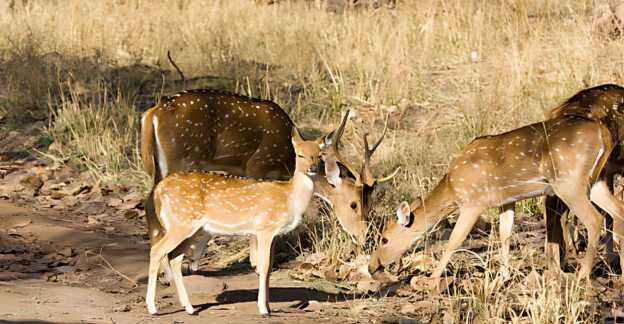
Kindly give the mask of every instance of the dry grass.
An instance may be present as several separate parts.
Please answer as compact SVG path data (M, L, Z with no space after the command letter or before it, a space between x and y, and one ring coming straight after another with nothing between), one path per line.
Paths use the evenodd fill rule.
M172 81L178 77L166 59L168 50L191 81L186 87L216 87L271 99L289 111L298 124L327 131L347 107L358 114L345 137L353 160L363 151L361 137L366 130L381 130L384 112L391 111L391 130L373 162L381 175L402 164L403 170L391 184L381 188L370 244L362 252L373 250L380 222L393 215L398 203L426 193L445 172L447 164L475 136L502 132L543 118L545 112L581 88L609 82L622 84L624 42L595 34L591 15L592 1L477 1L469 0L397 1L396 6L389 6L382 0L380 9L329 10L325 1L279 1L271 5L245 0L214 1L184 0L70 0L66 1L10 1L0 2L0 39L1 59L0 112L17 126L23 109L52 109L55 118L48 133L58 144L56 155L80 158L86 168L109 178L137 177L144 179L138 158L136 135L139 130L138 113L155 102L159 91L174 92L185 86ZM572 322L589 320L578 316L576 298L582 298L576 287L564 295L544 289L535 290L525 309L536 322ZM333 221L311 224L316 250L326 251L335 261L349 257L351 251L344 248L346 239ZM485 316L501 317L505 305L488 297L484 300L476 293L468 297L461 295L484 311ZM539 200L521 204L522 212L538 212ZM494 279L484 287L496 297L500 288Z

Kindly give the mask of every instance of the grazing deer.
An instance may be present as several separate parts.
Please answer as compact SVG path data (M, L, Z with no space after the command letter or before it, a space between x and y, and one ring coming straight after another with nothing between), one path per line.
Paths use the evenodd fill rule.
M156 185L165 177L175 172L184 170L225 171L232 175L258 179L289 179L295 167L294 149L291 140L291 133L300 138L291 119L278 105L273 102L215 90L192 90L182 92L162 100L153 108L144 113L142 119L142 158L145 168L152 176ZM356 244L364 241L368 226L363 217L368 211L366 203L372 187L361 183L360 176L350 168L354 178L345 177L337 184L329 184L321 167L318 175L313 177L316 195L331 203L341 225ZM301 145L300 154L307 159L312 171L319 168L321 150L332 144L332 132L320 138ZM152 244L156 244L163 236L161 225L156 216L153 205L153 193L146 202L146 217ZM192 269L197 270L199 260L205 249L209 236L204 236L195 247L194 243L202 235L201 231L178 247L178 254L194 248ZM250 234L250 262L255 265L256 238ZM376 180L369 176L366 183L374 185ZM386 181L397 174L392 175L376 182ZM367 162L374 149L367 153ZM338 139L333 146L337 152ZM169 278L163 278L163 282L167 282ZM346 121L347 112L341 128ZM169 263L164 262L165 269Z
M268 301L268 289L272 258L272 245L276 236L287 233L292 230L300 223L302 215L307 208L313 194L313 182L310 176L317 173L311 171L311 165L301 151L303 142L298 136L292 136L296 157L296 167L290 181L268 180L257 180L221 175L203 171L183 171L170 175L158 184L154 192L154 201L158 217L166 233L161 240L152 247L150 255L149 280L146 301L150 313L156 314L155 299L156 277L160 262L188 238L203 230L206 235L240 235L251 234L256 237L258 246L258 270L260 277L258 305L261 314L265 317L270 316ZM188 313L192 314L194 310L188 299L182 280L181 266L182 254L170 260L170 264L180 301ZM340 172L336 163L328 159L325 165L328 177L335 180Z
M624 137L624 88L614 84L606 84L580 91L547 114L548 119L556 118L562 116L577 116L589 119L608 128L611 134L612 142L616 144L610 154L604 170L607 187L602 190L613 192L613 179L615 174L621 174L624 170L624 153L621 142ZM557 196L547 196L544 200L544 206L543 211L546 219L547 239L547 258L550 269L560 269L565 261L567 249L565 245L570 244L569 233L569 223L562 222L562 215L566 215L568 208ZM610 214L611 218L607 218L607 228L614 227L615 232L622 232L623 220ZM613 240L619 241L618 237L613 238L612 233L608 233L607 248L607 255L612 263L617 257L613 250ZM624 270L624 258L620 258L620 263ZM607 202L595 202L600 207Z
M579 273L581 278L588 276L594 260L603 217L592 205L591 201L605 202L600 205L614 215L623 215L619 202L606 188L605 180L600 175L612 148L611 135L606 127L583 118L572 116L564 116L517 129L500 135L480 137L471 142L450 165L448 173L428 195L422 203L415 202L413 211L405 201L398 208L397 219L386 224L379 247L371 256L369 271L375 273L396 260L441 219L459 210L459 217L450 237L446 250L431 276L436 279L440 277L456 248L463 242L481 214L489 208L503 206L508 212L501 214L501 238L507 245L513 222L513 202L529 198L554 194L561 198L585 224L589 232L588 248Z

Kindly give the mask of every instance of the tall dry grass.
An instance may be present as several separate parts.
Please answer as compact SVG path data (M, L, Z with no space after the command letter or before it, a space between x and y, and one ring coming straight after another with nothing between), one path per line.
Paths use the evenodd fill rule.
M220 88L275 100L291 114L298 124L325 131L338 121L340 113L350 107L356 114L345 136L349 158L359 162L363 148L362 136L365 131L381 131L383 115L390 110L391 130L372 162L378 173L386 173L399 164L404 169L390 185L382 186L373 215L374 227L366 253L375 247L379 223L393 215L398 202L426 194L444 174L448 164L466 144L476 136L503 132L544 118L544 112L582 88L610 82L623 84L624 66L621 59L624 43L595 33L591 16L592 0L546 1L409 0L396 1L396 5L352 10L331 9L325 1L279 1L269 6L260 1L234 0L210 1L200 0L61 0L53 1L0 1L0 70L2 76L0 112L17 121L23 107L51 109L55 115L48 134L61 145L58 155L80 157L87 167L111 178L142 175L135 142L139 127L137 107L145 108L156 101L158 91L175 92L185 86L171 81L178 77L166 56L169 50L188 79L198 78L186 86ZM537 291L526 311L547 322L555 322L564 315L574 317L574 298ZM316 230L316 249L328 252L336 260L348 258L351 250L343 248L347 240L332 222L309 225ZM537 212L539 203L535 201L521 204L523 211ZM145 81L151 84L146 103L138 104L138 93L146 93ZM74 92L106 94L104 100L94 100ZM502 316L503 303L486 309L494 316ZM118 81L119 71L134 73L131 81ZM492 300L471 297L474 302L492 304ZM146 66L150 73L136 72Z

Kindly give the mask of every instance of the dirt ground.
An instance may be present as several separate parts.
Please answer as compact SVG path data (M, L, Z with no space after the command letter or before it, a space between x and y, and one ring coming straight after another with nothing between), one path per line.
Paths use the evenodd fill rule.
M260 316L256 305L258 281L257 276L247 262L237 263L223 270L211 271L201 267L198 275L185 276L184 281L192 303L199 309L196 316L187 315L177 301L175 287L159 285L157 289L160 316L149 315L144 304L149 256L149 241L143 235L131 234L145 232L142 221L126 222L107 232L104 225L90 225L83 221L70 221L73 217L54 210L37 210L31 207L19 207L7 201L0 201L0 236L4 253L0 255L0 263L11 265L0 273L0 318L3 322L54 323L182 323L243 323L247 322L272 323L310 323L322 318L324 322L344 322L350 308L345 295L325 293L306 287L304 283L290 279L285 269L278 270L272 274L270 294L273 317L266 319ZM62 258L72 254L74 260L86 256L79 251L86 251L87 266L76 263L72 266L58 266L53 270L48 265L52 255ZM84 267L84 272L72 267ZM64 251L71 247L73 251Z

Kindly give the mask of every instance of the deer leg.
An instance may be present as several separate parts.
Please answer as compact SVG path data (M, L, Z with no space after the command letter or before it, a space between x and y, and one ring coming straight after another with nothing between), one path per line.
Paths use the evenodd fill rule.
M546 227L546 248L548 268L552 271L561 269L562 261L565 261L567 248L566 247L565 235L570 235L568 229L568 233L564 233L564 229L562 225L562 214L568 208L558 196L546 196L544 200L543 212L545 217Z
M193 261L190 264L190 269L193 271L198 271L200 260L202 256L203 256L206 249L208 243L212 237L211 233L205 232L204 233L201 239L197 244L192 253L192 257Z
M152 247L164 237L162 225L158 219L154 203L154 191L152 190L145 203L146 219L149 234ZM158 274L159 280L162 284L167 285L171 282L172 278L172 271L169 265L167 256L165 256L165 262L161 262Z
M510 203L502 206L502 211L503 211L500 215L500 232L502 256L504 268L505 273L509 273L509 259L510 241L510 237L512 232L514 219L515 209L515 203Z
M457 248L465 239L477 221L480 215L485 209L481 207L474 207L462 206L460 210L460 214L458 219L451 234L445 251L441 259L431 275L431 277L440 277L444 271L451 257Z
M607 229L613 229L607 233L608 237L606 252L610 265L615 264L618 255L614 251L613 243L614 235L622 235L621 226L624 215L622 208L622 203L613 195L604 181L596 183L591 189L590 196L591 201L607 212L611 217L607 219ZM622 264L622 256L620 256L620 261Z
M572 251L576 257L578 252L575 241L577 240L576 221L576 216L569 211L566 206L566 210L562 213L560 218L561 228L563 228L563 237L565 244L565 248L562 247L564 258L568 251ZM567 262L567 258L561 260L562 264L562 270Z
M250 257L250 262L252 267L256 269L256 273L257 271L257 266L258 262L257 258L258 250L258 245L257 236L254 234L250 234L249 237Z
M257 259L258 263L257 268L259 275L259 280L258 305L260 313L264 317L270 317L269 298L269 281L272 268L273 252L273 244L275 240L273 234L267 234L259 233L257 236L258 250L259 254Z
M147 292L146 299L146 303L148 307L148 311L152 314L156 314L155 299L156 279L157 271L162 261L166 258L167 254L175 249L186 237L190 237L193 233L192 231L184 232L182 230L170 229L170 231L157 243L151 248L150 255L150 262ZM168 233L176 232L174 237Z
M570 189L568 184L567 188L557 186L553 186L553 191L568 205L570 209L580 220L584 222L588 232L588 243L585 257L581 262L581 267L579 273L579 278L589 278L595 257L598 244L600 231L603 221L603 217L594 207L591 203L589 197L587 197L585 189L582 187L574 189Z
M178 293L178 297L182 306L186 309L187 313L192 314L194 313L194 309L188 298L188 295L185 288L182 277L182 262L184 255L180 255L170 260L170 265L173 273L173 277L176 287Z

